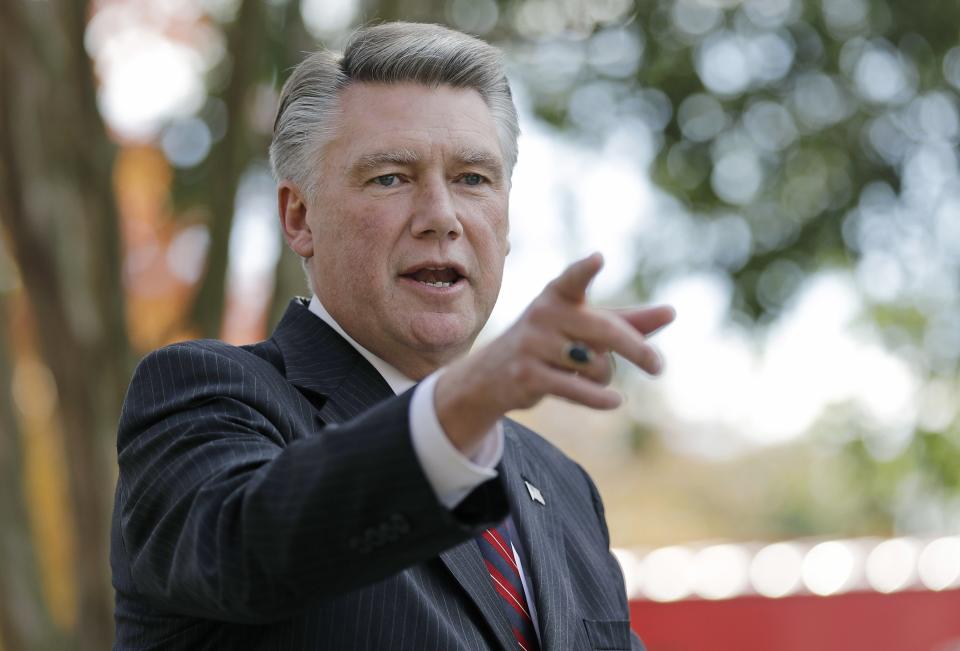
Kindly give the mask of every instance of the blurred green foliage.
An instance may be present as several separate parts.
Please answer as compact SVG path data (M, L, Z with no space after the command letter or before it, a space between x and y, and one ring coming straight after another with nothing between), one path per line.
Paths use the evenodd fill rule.
M573 1L551 5L559 16L533 26L523 20L539 2L501 4L520 37L518 75L530 89L540 118L581 138L600 142L620 125L639 121L649 134L651 179L677 203L675 210L690 221L682 234L691 253L683 257L661 255L661 250L681 243L664 240L638 244L636 292L647 297L662 280L690 271L714 273L731 280L734 294L730 319L761 332L781 315L807 279L826 268L850 272L865 304L862 328L879 334L887 349L902 357L921 378L919 417L904 446L878 442L885 424L867 424L853 405L840 405L818 429L812 445L842 446L841 464L833 469L855 480L864 522L885 522L887 527L934 528L960 523L951 501L960 490L960 449L956 412L960 350L960 185L957 150L960 134L960 3L944 0L919 3L901 0L641 0L632 4L605 2L616 16L609 21L589 19L590 9ZM911 516L911 506L924 501L940 505L938 516Z

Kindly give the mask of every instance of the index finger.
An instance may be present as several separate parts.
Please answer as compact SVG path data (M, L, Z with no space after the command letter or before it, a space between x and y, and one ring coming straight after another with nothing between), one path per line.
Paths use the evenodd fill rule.
M589 256L575 262L566 268L559 276L549 283L546 290L570 302L579 303L584 303L587 287L603 266L603 256L599 253L594 253Z

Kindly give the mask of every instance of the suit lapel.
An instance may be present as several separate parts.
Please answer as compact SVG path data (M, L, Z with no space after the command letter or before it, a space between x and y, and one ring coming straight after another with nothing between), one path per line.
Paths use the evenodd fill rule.
M475 540L471 539L441 553L440 558L450 572L481 612L484 620L489 624L504 649L516 649L516 642L503 609L501 597L495 592L491 578Z
M336 424L357 416L378 402L394 395L391 388L373 366L333 329L311 312L302 300L294 298L271 337L280 349L287 379L311 399L319 411L318 416L324 424ZM440 554L440 559L479 609L504 649L514 649L516 643L476 542L471 539Z
M539 469L532 461L530 452L511 421L504 419L505 437L505 452L501 469L506 485L514 521L519 534L524 553L524 568L528 582L528 589L532 589L541 639L541 648L545 651L563 651L572 650L577 638L577 627L581 624L570 614L577 612L569 569L566 559L566 543L558 508L561 489L550 481L549 475ZM534 501L525 482L540 490L545 504Z
M272 336L283 356L286 378L306 395L316 396L320 400L310 400L319 408L319 418L326 424L338 423L356 416L377 403L394 395L388 384L365 358L325 322L310 311L302 299L293 299Z

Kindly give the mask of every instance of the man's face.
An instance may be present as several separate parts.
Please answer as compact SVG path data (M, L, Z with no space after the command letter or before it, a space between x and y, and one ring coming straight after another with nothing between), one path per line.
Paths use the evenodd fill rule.
M311 274L318 297L337 322L360 344L412 376L419 376L467 351L487 319L499 294L504 260L508 250L508 189L496 127L488 107L476 90L408 84L390 85L355 83L341 94L341 115L335 137L326 146L317 172L319 189L306 211L313 247Z

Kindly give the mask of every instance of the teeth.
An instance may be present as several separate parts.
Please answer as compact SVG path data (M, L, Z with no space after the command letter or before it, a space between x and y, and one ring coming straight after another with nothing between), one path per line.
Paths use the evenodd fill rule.
M429 282L419 281L423 284L430 286L439 288L452 286L452 282L435 281L437 282Z

